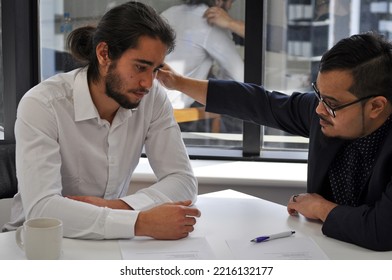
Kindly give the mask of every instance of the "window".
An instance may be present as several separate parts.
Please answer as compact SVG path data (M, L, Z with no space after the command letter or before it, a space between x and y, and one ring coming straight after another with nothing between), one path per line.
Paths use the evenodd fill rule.
M295 90L302 91L311 90L310 85L317 74L317 66L322 54L341 38L357 33L375 29L391 38L392 24L391 1L322 0L235 0L229 12L232 17L245 21L246 36L245 40L237 40L236 48L244 61L244 81L262 84L268 89L277 90L290 94ZM72 60L64 47L64 39L70 29L86 24L95 24L107 9L127 1L125 0L1 0L1 31L0 48L3 71L0 75L0 99L5 103L0 110L0 126L4 128L3 141L13 141L13 129L18 101L25 92L41 80L59 72L67 71L73 68ZM217 116L209 115L206 130L184 130L183 137L192 158L219 158L224 159L306 161L308 140L276 130L248 123L240 124L240 128L214 130ZM159 1L141 0L161 12L172 6L183 3L183 0L165 0ZM211 73L219 73L219 67L214 63Z

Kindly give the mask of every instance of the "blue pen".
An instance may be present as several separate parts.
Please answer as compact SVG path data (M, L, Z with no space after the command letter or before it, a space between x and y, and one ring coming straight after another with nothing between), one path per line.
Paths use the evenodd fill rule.
M270 235L266 236L263 236L257 237L251 240L251 242L253 242L258 243L270 240L275 239L286 237L288 237L296 233L294 232L296 231L286 231L288 232L284 232Z

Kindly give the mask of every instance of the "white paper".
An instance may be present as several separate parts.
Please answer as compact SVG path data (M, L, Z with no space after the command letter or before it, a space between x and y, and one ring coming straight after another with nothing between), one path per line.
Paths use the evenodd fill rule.
M276 239L259 243L250 242L249 240L225 240L232 252L235 259L270 260L323 260L328 258L318 245L310 237L299 237L291 236L291 237Z
M210 246L204 237L189 237L179 240L158 240L142 238L135 238L131 240L120 240L119 242L123 259L127 260L129 259L144 260L148 259L161 260L196 260L215 259L214 255Z

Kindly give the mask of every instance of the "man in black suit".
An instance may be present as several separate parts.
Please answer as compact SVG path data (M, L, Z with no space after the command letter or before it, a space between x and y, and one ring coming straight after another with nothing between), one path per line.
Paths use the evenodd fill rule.
M392 111L392 44L376 34L366 33L343 39L322 56L317 79L312 85L315 92L305 93L294 92L291 96L274 91L269 91L258 85L228 81L202 81L180 76L171 71L169 67L162 69L159 74L159 79L166 87L173 88L186 93L201 103L206 104L206 110L221 114L226 114L255 123L280 129L289 133L309 138L308 174L307 193L296 195L290 198L287 207L289 214L294 215L301 214L308 218L321 220L323 224L322 231L327 236L374 250L392 250Z

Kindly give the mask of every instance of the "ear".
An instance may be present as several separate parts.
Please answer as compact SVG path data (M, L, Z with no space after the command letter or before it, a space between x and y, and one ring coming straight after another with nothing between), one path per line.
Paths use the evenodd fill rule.
M373 98L368 102L368 103L370 114L369 112L369 117L374 119L378 117L384 110L386 110L388 103L388 99L383 96L378 96Z
M108 46L106 42L101 42L97 45L96 50L96 55L100 66L105 67L107 67L110 63L111 61L108 55L109 51L108 50Z

